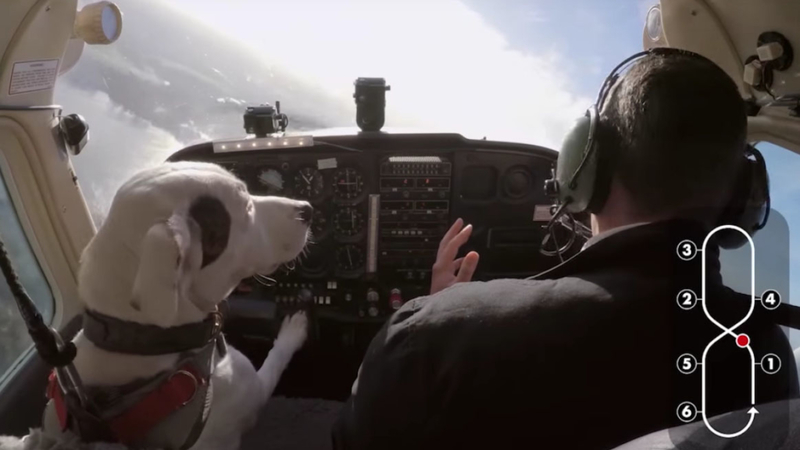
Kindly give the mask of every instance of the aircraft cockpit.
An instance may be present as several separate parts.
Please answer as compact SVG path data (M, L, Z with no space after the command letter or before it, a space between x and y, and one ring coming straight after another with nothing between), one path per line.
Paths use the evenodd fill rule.
M753 310L783 332L781 338L800 356L800 306L790 293L800 288L799 244L791 237L800 227L795 181L800 162L799 6L780 1L669 0L555 4L462 0L423 5L417 2L254 2L14 0L0 7L0 261L5 277L0 280L0 436L23 436L47 424L138 445L131 434L144 429L148 414L108 402L115 414L98 421L63 416L99 391L115 399L114 385L132 389L144 398L185 375L193 394L175 405L151 408L160 419L193 403L201 392L212 405L209 383L226 344L240 352L262 379L271 376L271 399L258 418L258 432L242 434L241 448L256 448L273 437L274 448L332 448L331 429L343 408L351 407L365 359L392 339L390 327L430 296L445 245L469 223L469 236L453 252L455 275L470 257L477 264L467 280L486 286L498 280L524 280L552 273L595 245L592 210L569 206L582 193L572 182L595 162L591 151L579 152L567 180L562 164L575 119L585 118L591 150L596 122L590 107L624 75L613 67L636 52L687 51L712 61L731 79L746 108L747 159L762 168L766 192L734 192L731 196L759 196L759 222L745 239L720 251L720 279L735 292L753 292ZM764 406L754 398L740 416L751 421L740 434L716 432L710 422L734 429L729 419L704 416L706 349L680 352L667 370L691 388L670 404L670 423L601 448L681 448L689 444L749 443L771 432L759 414L794 424L795 400ZM216 305L151 306L147 299L200 296L182 283L186 273L203 274L217 263L225 298ZM797 359L750 350L753 387L797 371ZM706 307L699 286L677 291L670 314L695 313ZM707 257L702 239L669 254L678 271ZM280 221L285 208L291 226L304 227L302 248L285 261L272 256L295 249ZM750 349L749 336L705 313L740 348ZM88 351L103 357L87 362L70 342L88 337L103 341ZM123 293L125 315L114 316L114 307L97 307L96 298ZM134 363L116 357L114 349L139 345L171 350L135 353ZM788 424L772 448L795 448L798 436ZM178 166L196 178L181 189L172 171L138 173ZM208 412L185 435L180 444L199 442ZM269 270L232 269L238 260L268 261ZM147 424L164 443L176 439L165 424ZM228 234L244 230L261 244L241 245ZM283 332L302 314L303 339ZM224 387L216 390L245 406L249 397ZM111 275L85 273L99 257ZM250 199L240 218L233 206L237 194ZM174 362L192 364L208 349L198 372ZM206 203L186 202L183 196L198 191ZM158 214L162 228L139 227ZM250 231L259 213L267 228ZM129 326L139 314L152 320ZM588 328L574 327L563 332L578 335ZM197 340L204 351L186 353ZM265 219L259 201L271 204ZM168 294L147 286L169 285Z

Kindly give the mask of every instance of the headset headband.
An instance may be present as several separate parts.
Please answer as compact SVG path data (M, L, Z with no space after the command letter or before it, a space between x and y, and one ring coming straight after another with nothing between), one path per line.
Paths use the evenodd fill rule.
M631 55L616 65L605 79L600 89L595 103L588 108L584 120L568 135L564 145L574 148L569 157L573 161L557 171L557 183L554 190L558 192L562 205L568 210L575 212L582 211L589 207L594 188L580 187L580 183L595 185L598 160L596 151L601 112L613 88L622 75L624 70L638 60L649 55L683 55L700 58L707 61L708 59L696 53L680 49L665 47L659 47ZM559 161L566 157L563 144ZM593 171L585 177L581 176L587 170ZM569 207L570 202L578 202L576 206ZM582 131L574 131L583 127ZM603 197L599 194L597 198Z

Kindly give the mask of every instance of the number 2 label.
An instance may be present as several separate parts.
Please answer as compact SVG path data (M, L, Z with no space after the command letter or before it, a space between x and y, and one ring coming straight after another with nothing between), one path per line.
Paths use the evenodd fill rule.
M690 289L684 289L679 292L676 298L678 306L682 309L689 310L695 307L697 303L698 299L696 294Z

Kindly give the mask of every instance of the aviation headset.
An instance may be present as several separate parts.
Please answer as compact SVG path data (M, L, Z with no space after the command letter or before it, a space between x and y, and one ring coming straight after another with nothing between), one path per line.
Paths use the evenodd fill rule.
M693 52L671 48L657 48L632 55L616 66L605 80L599 92L597 102L589 108L566 135L558 157L554 178L546 183L546 190L557 197L560 212L575 213L600 211L607 197L613 173L613 152L602 147L609 145L603 143L600 113L612 89L623 74L623 70L639 59L652 54L659 55L675 54L707 59ZM734 186L731 199L724 209L718 221L718 225L728 224L738 226L751 235L765 226L769 213L770 206L768 177L763 155L748 143L743 155L744 160ZM722 230L715 235L720 246L724 248L738 248L747 242L746 237L734 230Z

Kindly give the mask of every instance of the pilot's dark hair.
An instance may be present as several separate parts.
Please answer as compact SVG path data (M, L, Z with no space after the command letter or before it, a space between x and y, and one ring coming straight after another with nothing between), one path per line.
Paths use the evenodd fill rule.
M616 84L601 112L603 138L610 141L603 143L613 146L613 174L630 193L637 208L647 214L668 211L677 211L701 206L693 202L713 202L715 207L728 200L721 197L729 192L741 163L746 141L747 117L745 104L734 81L716 64L701 57L679 54L650 54L635 62Z

